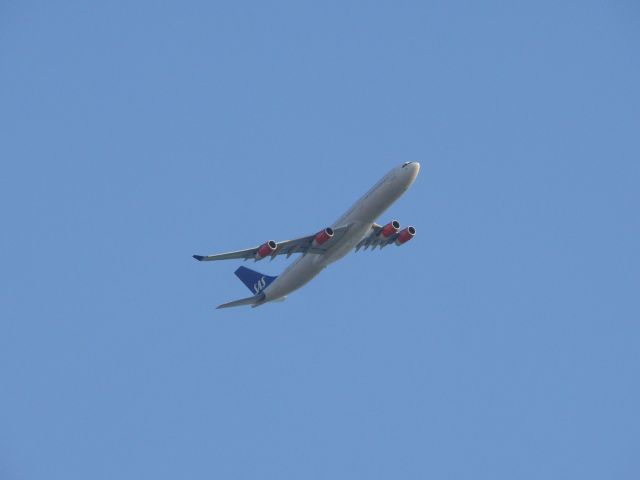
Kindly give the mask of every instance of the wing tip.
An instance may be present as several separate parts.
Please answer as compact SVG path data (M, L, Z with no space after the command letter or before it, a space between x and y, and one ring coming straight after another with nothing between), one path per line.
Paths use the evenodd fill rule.
M206 257L199 255L192 255L193 258L199 261L201 261Z

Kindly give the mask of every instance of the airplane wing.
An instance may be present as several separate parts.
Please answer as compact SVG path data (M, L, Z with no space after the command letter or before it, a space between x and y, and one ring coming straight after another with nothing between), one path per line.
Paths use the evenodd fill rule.
M268 256L272 259L279 255L286 255L288 259L293 253L300 253L304 254L311 253L322 254L332 248L343 235L347 232L349 225L332 228L333 234L329 240L321 244L314 243L314 241L324 230L319 233L295 239L278 242L267 242L263 245L246 249L224 253L205 256L197 255L192 255L196 260L203 261L208 261L234 259L241 259L245 260L253 258L256 259L266 258ZM266 249L267 254L260 258L257 258L258 251L269 244L275 245L275 249Z
M378 224L374 223L369 234L358 243L355 248L357 252L361 248L368 249L370 246L372 250L379 246L380 250L390 244L395 243L398 238L403 234L404 230L393 233L386 237L382 235L382 231L385 227ZM407 229L413 229L411 236L415 235L415 230L412 226ZM399 240L402 244L407 240L403 237Z

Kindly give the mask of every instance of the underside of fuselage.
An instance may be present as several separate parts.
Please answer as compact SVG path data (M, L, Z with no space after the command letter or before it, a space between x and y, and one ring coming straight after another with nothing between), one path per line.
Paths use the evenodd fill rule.
M307 254L298 259L283 272L274 283L264 290L266 297L262 303L268 302L289 294L305 285L330 264L340 259L350 252L370 231L376 219L394 203L408 188L415 179L415 175L409 176L398 176L397 168L389 173L359 200L355 203L353 207L334 224L333 228L344 226L348 227L346 234L325 254Z

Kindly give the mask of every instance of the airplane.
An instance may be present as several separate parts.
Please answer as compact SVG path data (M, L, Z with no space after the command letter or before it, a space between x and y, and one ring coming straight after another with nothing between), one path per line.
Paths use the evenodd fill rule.
M263 305L268 302L284 300L287 295L305 285L330 264L340 259L352 250L383 248L391 244L403 245L415 236L417 230L411 225L401 230L398 220L393 220L382 226L374 221L393 204L413 184L420 170L420 164L412 160L392 169L331 226L325 228L317 233L296 239L277 242L270 240L256 247L230 252L205 256L193 255L197 261L212 261L232 259L238 259L258 261L267 258L273 259L279 255L286 255L286 259L297 253L303 254L295 261L279 276L267 276L242 266L235 271L236 276L252 291L252 296L220 305L216 308L225 308L248 305L255 307Z

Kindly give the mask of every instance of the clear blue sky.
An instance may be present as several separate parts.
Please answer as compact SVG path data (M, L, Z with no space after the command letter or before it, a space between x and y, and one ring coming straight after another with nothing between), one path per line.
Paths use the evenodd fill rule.
M184 1L19 1L0 4L0 479L7 480L186 478L291 479L570 479L640 479L640 218L640 8L636 1L434 2L222 2ZM423 169L412 189L384 216L417 226L419 236L405 247L350 255L284 302L255 309L214 310L215 305L249 294L232 273L239 263L198 264L191 257L312 233L331 223L390 168L406 160L420 160ZM267 274L279 274L290 261L255 264Z

